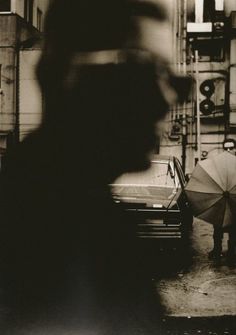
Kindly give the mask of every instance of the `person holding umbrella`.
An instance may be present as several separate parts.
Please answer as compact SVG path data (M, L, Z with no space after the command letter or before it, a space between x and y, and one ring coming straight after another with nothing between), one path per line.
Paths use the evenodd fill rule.
M214 226L214 230L213 237L214 245L213 249L209 252L209 259L217 260L221 257L222 253L222 243L224 232L223 228L218 226ZM235 225L231 225L228 229L228 233L229 237L228 242L228 248L227 255L229 260L233 261L235 252L234 251L234 246L236 245L235 240L236 231L235 230ZM223 149L231 154L235 155L236 145L235 140L233 139L225 139L223 143Z
M231 264L235 262L235 256L236 224L235 220L236 214L236 177L235 173L236 167L236 157L226 150L220 154L199 162L194 170L191 178L186 188L186 192L194 213L197 217L213 224L214 228L213 238L214 242L214 246L212 250L209 254L209 258L219 262L222 253L222 241L224 232L228 232L229 236L227 256L230 263ZM224 144L224 148L228 147L228 144Z

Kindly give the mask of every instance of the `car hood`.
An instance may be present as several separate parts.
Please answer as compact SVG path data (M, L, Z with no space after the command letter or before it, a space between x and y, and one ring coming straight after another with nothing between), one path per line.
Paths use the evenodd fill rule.
M136 207L149 207L158 209L165 208L172 208L177 205L178 198L181 192L181 189L179 189L168 187L141 186L129 185L113 185L112 190L114 198L117 202L121 201L128 204L132 204Z

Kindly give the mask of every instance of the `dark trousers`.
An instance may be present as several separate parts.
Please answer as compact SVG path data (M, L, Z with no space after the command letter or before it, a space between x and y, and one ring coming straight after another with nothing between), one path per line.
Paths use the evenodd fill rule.
M229 239L228 242L228 250L229 256L231 256L236 255L236 225L232 225L232 226L228 228Z
M228 253L231 254L235 254L236 252L236 225L232 225L232 226L228 228L226 232L227 232L229 236L228 243ZM222 227L214 227L213 239L214 241L214 249L215 251L220 253L222 250L222 242L224 231Z
M213 241L214 239L214 250L217 252L221 253L222 249L223 230L222 227L220 227L214 226Z

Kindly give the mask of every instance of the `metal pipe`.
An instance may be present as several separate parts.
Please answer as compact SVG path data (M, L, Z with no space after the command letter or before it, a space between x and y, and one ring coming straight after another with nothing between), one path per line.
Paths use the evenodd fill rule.
M183 0L183 13L182 38L182 54L183 64L182 68L184 76L186 73L186 49L187 45L186 41L187 37L187 0ZM186 116L187 118L186 111L186 103L185 101L183 105L182 116L182 164L184 173L185 173L186 167L186 158L187 140L187 121Z
M224 0L215 0L215 10L218 11L223 11L224 9Z
M193 135L194 117L194 102L193 93L194 87L192 87L191 93L191 108L189 132L189 134L190 140L189 138L190 143L193 143ZM193 76L194 71L193 66L193 56L191 53L190 58L190 71L192 78ZM191 168L194 168L193 161L193 145L191 145L191 149L190 162L192 162L192 164Z
M196 88L196 101L197 119L197 157L200 162L201 159L201 130L200 115L199 96L199 77L198 58L198 50L195 50L195 70Z
M177 61L178 69L179 74L181 71L181 0L177 0L177 14L178 24L177 31L178 35L177 42L177 55L178 63ZM179 112L177 107L176 114L176 118L179 119Z
M16 0L11 0L11 11L12 13L16 13L16 9L17 5L16 4Z
M230 113L229 118L230 123L234 125L236 122L236 83L235 85L236 77L236 39L232 39L230 43L230 57L229 76L229 109Z
M176 31L177 33L178 17L178 13L176 9L177 9L178 5L178 0L174 0L173 13L173 33L174 39L173 48L174 62L174 68L177 73L178 55L178 43L177 36ZM171 110L171 117L170 119L172 123L174 119L175 120L177 107L176 103Z
M195 0L195 22L197 23L201 23L203 22L204 0Z
M15 143L19 143L20 139L20 120L19 101L20 100L19 93L19 76L20 58L20 45L17 45L15 53L15 116L14 135L14 139Z

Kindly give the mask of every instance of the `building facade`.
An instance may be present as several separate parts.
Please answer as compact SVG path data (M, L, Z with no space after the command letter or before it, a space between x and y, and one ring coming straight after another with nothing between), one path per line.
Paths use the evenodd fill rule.
M38 93L33 93L32 85L28 85L31 79L34 84L33 72L40 50L34 47L35 42L40 39L43 28L45 14L50 0L0 0L0 153L3 154L6 149L13 143L18 141L22 136L21 131L25 132L25 125L26 121L24 116L20 114L28 115L28 132L31 124L35 123L31 114L36 112L32 108L32 104L41 104ZM35 97L35 101L30 104L23 100L27 99ZM27 60L28 64L24 64Z
M203 159L222 151L222 144L225 138L236 138L236 0L171 0L173 11L173 53L177 56L174 66L177 72L191 76L193 80L193 87L188 102L182 105L174 106L166 119L160 147L160 153L172 153L181 160L186 172L191 172L199 159Z
M161 47L172 45L174 58L173 68L181 75L188 75L193 78L193 85L189 99L185 104L174 106L165 120L159 150L161 154L173 154L180 159L186 172L191 172L198 160L203 159L221 151L223 141L227 138L236 138L236 0L167 0L170 8L172 8L172 35L167 31L166 36L158 36L158 26L150 27L150 22L146 25L142 22L140 30L144 32L141 46L160 53L160 39L165 38L165 44ZM42 98L35 75L35 67L41 52L40 47L35 46L34 41L41 35L46 10L49 4L50 0L0 0L0 155L13 142L20 140L29 133L40 123L42 112ZM158 0L149 0L155 2Z

